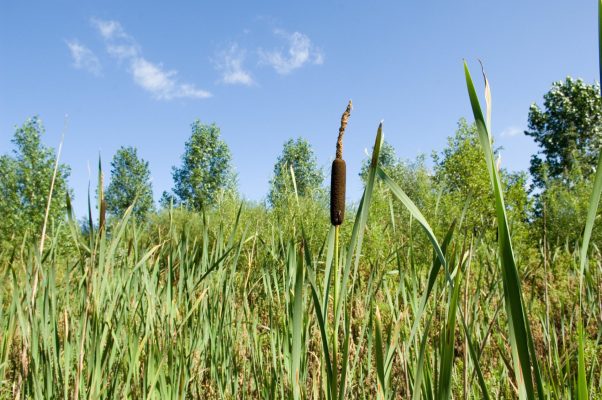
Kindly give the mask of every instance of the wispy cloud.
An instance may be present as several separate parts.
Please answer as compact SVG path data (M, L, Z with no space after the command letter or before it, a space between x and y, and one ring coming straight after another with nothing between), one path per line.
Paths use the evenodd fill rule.
M70 52L73 59L73 66L77 69L82 69L87 71L97 76L101 75L102 68L101 64L97 56L88 48L82 44L77 40L66 40L66 44Z
M139 45L134 38L127 33L118 21L110 20L101 20L96 18L92 18L91 23L105 41L106 49L109 55L120 60L137 58L141 53Z
M282 49L267 51L260 49L259 54L262 63L269 65L274 68L276 72L282 75L286 75L299 68L307 64L312 64L319 65L324 63L324 56L321 50L315 47L308 36L302 33L298 32L289 33L282 30L275 30L274 33L285 40L288 44L286 51Z
M105 42L107 53L112 57L121 61L126 61L129 65L128 71L130 72L135 83L148 92L157 100L169 100L180 98L200 99L211 97L211 92L198 88L194 84L181 82L178 78L178 72L174 70L166 70L161 64L151 62L143 57L140 47L135 39L129 35L118 21L94 19L90 20Z
M250 73L244 69L243 64L245 58L246 52L244 49L239 48L236 43L230 46L229 48L218 53L214 62L215 68L221 72L221 82L226 84L235 85L237 84L249 86L254 85L255 83Z
M127 59L136 59L139 55L139 50L137 45L132 43L133 44L125 44L107 44L106 49L109 55L116 58L120 60Z
M523 133L524 130L522 128L515 126L510 126L503 130L500 134L501 137L514 137L518 135Z
M163 100L169 100L177 98L207 98L211 96L209 92L195 87L194 85L185 83L179 83L177 79L177 71L172 70L170 71L165 70L159 65L152 63L141 57L135 57L131 63L131 72L135 83L153 95L156 99Z
M117 21L111 20L101 20L97 18L92 18L91 21L92 25L97 29L103 38L107 40L118 39L131 39L130 35L127 35L121 24Z

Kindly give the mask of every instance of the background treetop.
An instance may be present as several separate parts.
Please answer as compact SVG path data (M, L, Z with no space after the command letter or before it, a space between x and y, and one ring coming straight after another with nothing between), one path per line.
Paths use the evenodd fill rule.
M35 116L26 120L22 126L16 128L12 141L14 148L11 156L7 154L0 156L0 216L0 234L1 232L0 244L9 240L11 236L21 237L27 232L35 237L40 236L55 163L55 152L53 148L47 147L40 140L45 132L42 121L39 117ZM65 215L65 199L69 190L67 185L70 169L66 164L60 163L58 169L52 198L49 213L50 226L63 220Z
M116 153L111 162L111 180L105 195L107 206L107 210L114 216L120 216L135 200L135 204L132 212L135 217L140 219L153 209L153 196L150 171L148 162L138 157L137 149L134 147L121 147Z
M588 84L581 79L575 79L568 77L563 81L553 82L551 89L543 97L543 109L536 104L531 105L528 116L528 129L525 134L533 138L540 148L538 154L532 156L530 170L536 186L542 187L546 177L555 178L563 176L568 177L570 170L577 168L580 174L586 177L594 172L598 154L602 146L602 100L600 96L600 88L598 83Z
M268 196L268 202L273 206L277 204L286 197L287 193L292 193L293 189L292 180L290 169L292 167L295 177L295 182L298 196L303 197L310 197L316 194L323 182L324 178L324 173L317 163L317 159L311 145L306 139L300 137L295 140L291 138L284 143L281 154L277 158L273 171L273 177L270 183L270 190Z
M191 136L185 144L185 150L182 156L182 163L180 167L173 167L172 175L174 182L173 194L180 203L199 211L203 206L213 204L219 192L235 190L236 186L236 177L231 164L232 157L228 145L220 138L220 128L216 124L206 125L198 119L191 124Z

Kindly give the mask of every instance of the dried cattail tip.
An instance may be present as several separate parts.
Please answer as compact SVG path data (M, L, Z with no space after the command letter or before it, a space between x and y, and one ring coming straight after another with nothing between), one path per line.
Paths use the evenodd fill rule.
M343 144L342 141L343 137L348 121L352 107L352 101L350 100L348 104L346 109L341 118L341 122L337 141L336 152L336 159L342 159Z
M342 224L344 219L345 207L346 176L346 162L342 159L337 158L332 162L331 181L331 201L330 205L331 213L331 222L334 227Z

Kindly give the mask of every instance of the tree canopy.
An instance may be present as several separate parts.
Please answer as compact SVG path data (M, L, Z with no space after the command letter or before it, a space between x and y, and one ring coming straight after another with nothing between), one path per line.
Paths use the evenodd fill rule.
M318 166L316 157L310 144L307 140L300 137L295 140L291 138L284 143L281 155L278 158L274 166L274 174L270 184L270 190L268 196L268 200L272 207L276 205L287 196L287 193L292 193L293 187L290 169L292 167L295 177L295 183L298 196L303 197L313 196L320 188L324 179L324 174L322 169Z
M235 190L236 184L236 178L231 165L231 154L228 146L220 137L220 129L215 124L207 125L197 120L191 125L192 135L186 143L181 166L173 168L172 174L174 181L173 191L178 202L197 211L206 206L214 204L217 195L220 191ZM163 199L170 199L170 194L164 194Z
M26 120L21 127L16 128L12 142L14 147L12 156L7 154L0 156L0 216L0 228L1 242L7 241L12 237L22 237L26 232L35 237L41 234L45 211L47 205L56 157L54 150L45 146L40 139L45 131L41 119L35 116ZM61 163L58 167L49 213L50 225L63 219L65 215L66 196L69 191L67 184L70 170L68 166Z
M528 129L525 134L533 138L540 149L539 153L532 156L530 170L536 186L544 187L546 178L570 177L569 171L577 169L580 175L587 178L595 169L598 154L602 146L602 101L599 84L586 84L583 80L567 77L565 81L554 82L551 89L544 95L543 110L536 104L531 105L528 116Z
M136 218L140 219L153 209L153 200L152 185L150 179L150 171L148 162L138 157L137 149L133 147L121 147L114 156L111 163L111 180L105 195L108 213L114 216L121 216L130 205L135 201L132 213Z
M465 119L459 119L458 128L453 136L448 137L448 144L440 154L433 153L435 183L443 195L442 204L442 215L448 214L458 216L462 214L462 210L466 207L464 225L472 227L474 231L482 231L494 227L495 213L493 193L486 166L481 150L475 124L468 124ZM504 194L510 219L515 222L524 222L527 217L529 202L526 190L526 174L509 172L502 169L500 173L504 187ZM496 152L500 158L499 148Z

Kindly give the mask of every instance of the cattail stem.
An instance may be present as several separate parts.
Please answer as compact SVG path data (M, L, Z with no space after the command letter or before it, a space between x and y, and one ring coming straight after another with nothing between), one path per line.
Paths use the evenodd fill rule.
M340 226L336 224L335 229L334 254L333 277L333 315L335 315L340 296L339 291L339 242ZM332 338L333 348L332 352L333 356L332 358L333 366L333 385L335 389L338 389L338 371L338 360L338 325L339 320L335 320L333 325Z
M334 300L335 306L338 301L339 295L339 277L338 273L339 261L339 244L340 226L335 226L335 239L334 262L334 273L333 271L334 277Z

